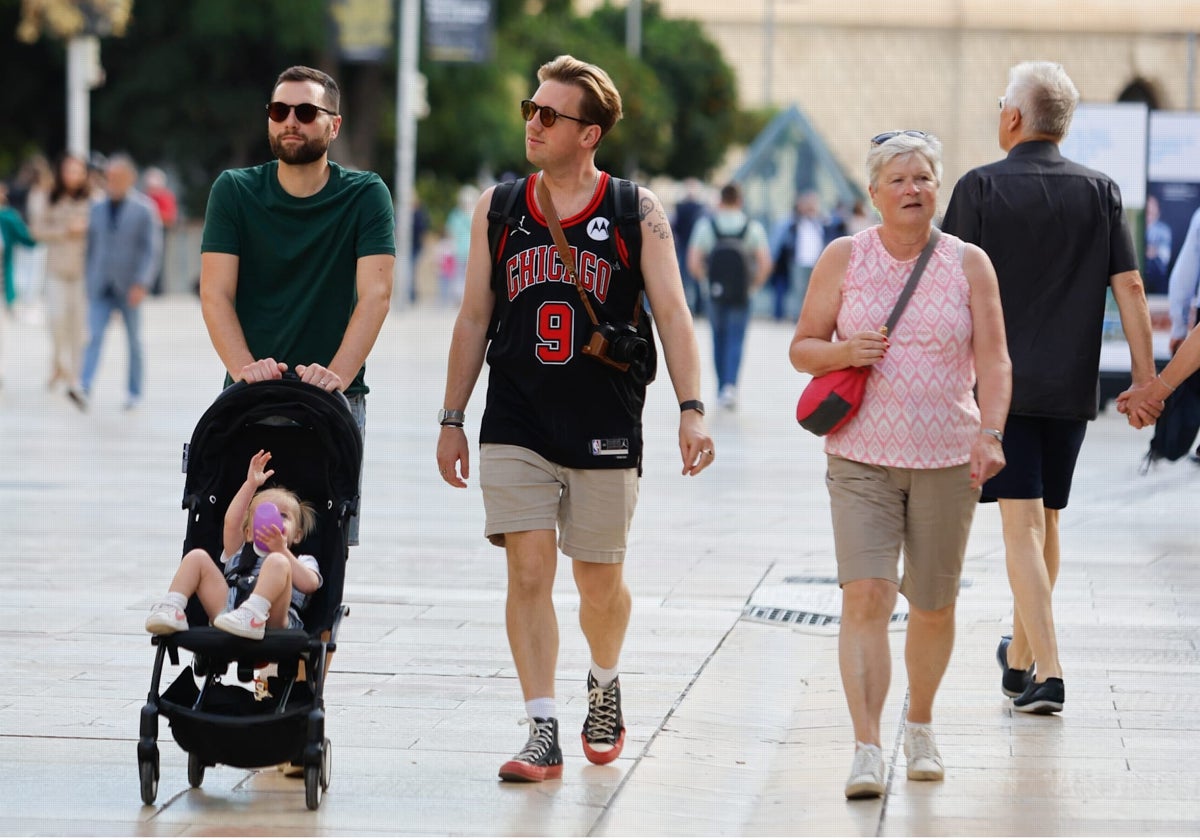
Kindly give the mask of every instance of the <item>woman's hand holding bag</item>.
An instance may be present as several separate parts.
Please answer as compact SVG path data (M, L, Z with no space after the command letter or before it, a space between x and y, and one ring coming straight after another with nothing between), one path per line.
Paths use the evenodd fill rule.
M800 396L796 411L797 420L803 428L819 436L823 436L836 431L853 419L860 408L865 391L866 383L872 369L870 365L848 367L814 377ZM929 239L918 258L912 272L893 309L887 323L880 331L885 339L891 334L916 287L940 236L938 229L933 228Z

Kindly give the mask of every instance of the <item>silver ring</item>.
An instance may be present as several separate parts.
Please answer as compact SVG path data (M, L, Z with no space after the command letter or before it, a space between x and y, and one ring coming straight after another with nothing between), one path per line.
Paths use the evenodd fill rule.
M706 449L702 450L701 449L701 454L704 455L710 455L710 456L714 454L712 450Z

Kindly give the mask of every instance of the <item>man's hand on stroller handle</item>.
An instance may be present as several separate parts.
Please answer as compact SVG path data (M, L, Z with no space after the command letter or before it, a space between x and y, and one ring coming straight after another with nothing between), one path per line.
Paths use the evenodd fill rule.
M272 358L266 358L253 361L242 368L237 379L248 383L268 381L281 379L288 367L286 363L278 362Z
M321 365L314 363L307 365L296 365L296 372L303 382L319 387L328 392L345 389L346 384L338 374L331 369Z

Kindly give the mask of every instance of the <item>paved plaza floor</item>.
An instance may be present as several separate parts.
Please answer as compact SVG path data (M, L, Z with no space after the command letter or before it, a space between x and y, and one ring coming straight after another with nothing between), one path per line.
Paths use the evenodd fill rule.
M579 742L587 661L568 561L561 562L555 590L561 628L558 694L566 766L562 781L533 785L502 784L495 772L526 740L522 702L504 631L505 557L482 538L483 510L476 475L465 492L450 488L437 477L434 453L452 311L420 308L391 314L370 361L362 546L352 550L344 600L350 608L326 690L333 781L319 811L305 810L303 784L271 771L212 767L198 790L188 787L186 757L161 726L162 778L153 808L140 800L135 747L154 654L142 620L173 574L183 537L181 448L222 382L194 297L178 296L147 302L148 393L137 412L123 413L124 335L113 325L89 413L44 388L49 354L44 326L4 321L0 402L0 835L667 835L1200 835L1200 582L1196 510L1200 468L1185 461L1138 474L1151 432L1132 430L1111 410L1091 425L1062 529L1063 561L1055 603L1068 700L1063 715L1016 715L1000 692L994 649L1012 620L997 509L981 506L970 541L959 607L957 646L936 707L935 729L947 769L944 783L909 782L899 744L906 703L901 621L892 635L895 668L883 726L889 790L880 801L847 802L841 793L854 745L837 669L835 628L820 617L838 613L821 442L796 426L792 410L804 380L786 362L791 325L755 322L750 329L738 410L716 410L707 325L698 324L716 465L693 480L680 477L675 398L665 372L649 393L646 468L626 566L635 606L621 667L628 737L623 756L605 768L587 764ZM484 392L482 380L468 412L468 436L476 439Z

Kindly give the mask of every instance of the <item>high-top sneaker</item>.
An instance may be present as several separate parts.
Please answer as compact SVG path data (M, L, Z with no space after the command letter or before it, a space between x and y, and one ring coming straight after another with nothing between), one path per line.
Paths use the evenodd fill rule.
M620 682L618 677L606 688L600 688L590 670L587 677L588 699L588 714L585 720L581 736L585 756L593 764L604 765L618 758L623 748L625 733L621 708Z
M558 721L554 718L524 718L521 723L529 723L529 738L524 748L500 768L499 777L506 781L535 782L561 778L563 769L563 760L558 741Z

